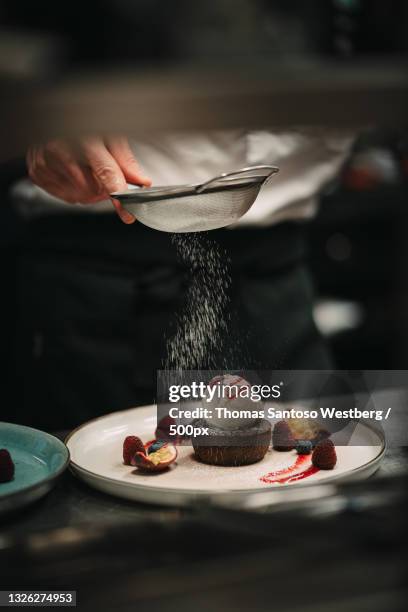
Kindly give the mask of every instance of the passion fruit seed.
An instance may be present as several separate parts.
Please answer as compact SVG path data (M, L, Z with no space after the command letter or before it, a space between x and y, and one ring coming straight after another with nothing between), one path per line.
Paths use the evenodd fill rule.
M148 447L147 451L148 455L149 455L156 452L168 443L164 440L156 440Z
M171 451L168 446L166 446L161 448L155 452L149 454L148 458L154 465L158 465L160 463L165 463L169 462L172 458L173 457L173 453Z

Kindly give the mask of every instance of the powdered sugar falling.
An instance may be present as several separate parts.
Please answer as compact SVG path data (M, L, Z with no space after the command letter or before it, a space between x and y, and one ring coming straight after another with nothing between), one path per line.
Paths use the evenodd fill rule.
M219 355L223 353L222 348L228 329L230 317L228 307L230 301L229 290L231 285L230 260L227 252L205 233L194 233L190 234L174 234L172 240L180 261L189 271L188 286L183 307L176 315L176 332L167 340L164 366L165 370L191 370L220 368L226 368L230 365L225 362L225 356L219 363Z

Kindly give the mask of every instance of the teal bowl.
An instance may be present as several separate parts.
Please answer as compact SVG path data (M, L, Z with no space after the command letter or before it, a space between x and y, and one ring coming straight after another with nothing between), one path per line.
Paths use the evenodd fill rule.
M15 510L35 501L47 493L54 485L57 479L65 470L69 463L69 452L65 444L50 434L29 427L8 423L0 422L0 449L4 448L9 451L15 465L15 472L13 480L7 483L0 483L0 515Z

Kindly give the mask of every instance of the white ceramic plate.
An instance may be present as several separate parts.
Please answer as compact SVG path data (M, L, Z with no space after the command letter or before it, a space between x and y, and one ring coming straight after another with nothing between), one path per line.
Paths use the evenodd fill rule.
M122 444L126 435L138 435L145 442L153 438L156 425L156 406L146 406L110 414L86 423L71 433L66 441L71 457L71 467L79 477L93 487L107 493L129 499L163 505L187 505L199 499L210 498L215 495L231 493L244 495L263 490L280 490L320 483L368 477L377 469L386 449L383 435L366 424L358 423L349 445L336 447L338 459L336 467L331 471L319 471L308 478L291 484L265 484L259 479L264 475L284 468L294 463L297 452L280 453L272 450L268 452L262 461L254 465L238 467L222 467L205 465L195 460L192 447L179 447L177 463L164 473L146 474L122 463Z

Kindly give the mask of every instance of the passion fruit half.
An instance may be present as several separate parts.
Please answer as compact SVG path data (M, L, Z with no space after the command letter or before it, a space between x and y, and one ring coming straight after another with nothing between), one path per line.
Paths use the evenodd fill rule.
M153 472L160 472L166 470L170 465L176 461L177 455L177 450L175 446L167 442L156 451L149 454L144 453L139 451L135 453L131 461L131 465L144 471Z

